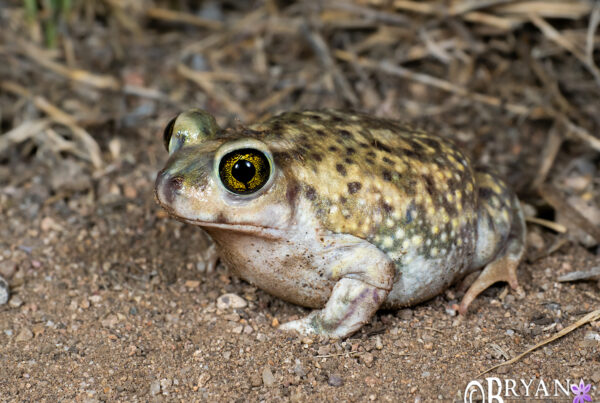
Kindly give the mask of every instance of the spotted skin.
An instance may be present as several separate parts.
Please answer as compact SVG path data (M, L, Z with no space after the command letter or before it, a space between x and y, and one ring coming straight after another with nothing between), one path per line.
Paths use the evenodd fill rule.
M283 328L302 332L346 336L357 330L380 307L392 308L411 305L435 296L466 274L486 266L495 266L494 273L474 285L461 309L465 312L473 298L493 281L507 281L516 288L516 268L523 252L524 224L518 200L502 180L489 172L474 169L468 158L451 142L405 124L361 114L327 110L284 113L265 122L241 128L220 129L204 111L191 111L180 115L173 123L169 150L171 157L157 179L156 198L176 218L199 225L208 231L216 242L222 257L237 274L260 287L294 303L319 308L306 318L292 322ZM213 168L225 152L235 148L252 147L270 156L273 165L270 178L264 189L247 198L225 193Z

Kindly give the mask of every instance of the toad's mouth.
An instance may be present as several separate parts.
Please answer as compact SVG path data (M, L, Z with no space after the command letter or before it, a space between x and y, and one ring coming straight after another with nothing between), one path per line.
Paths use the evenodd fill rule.
M216 231L222 231L247 234L269 239L283 239L283 230L276 228L247 223L237 223L223 222L226 217L217 217L217 221L208 221L200 219L186 217L179 215L172 206L162 201L158 194L158 192L155 188L155 199L158 203L172 218L185 223L201 227L209 232Z
M267 227L244 223L227 223L209 222L196 219L192 219L175 216L173 217L183 222L201 227L209 232L216 231L225 231L237 233L251 234L257 236L270 239L281 239L282 237L281 230L274 228Z

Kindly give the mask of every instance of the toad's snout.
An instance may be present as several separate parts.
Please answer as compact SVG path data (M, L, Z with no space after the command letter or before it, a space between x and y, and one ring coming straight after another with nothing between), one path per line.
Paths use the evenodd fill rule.
M165 205L172 205L175 199L181 192L183 185L183 177L180 175L173 175L165 170L161 170L157 176L155 184L155 190L156 196L160 204Z

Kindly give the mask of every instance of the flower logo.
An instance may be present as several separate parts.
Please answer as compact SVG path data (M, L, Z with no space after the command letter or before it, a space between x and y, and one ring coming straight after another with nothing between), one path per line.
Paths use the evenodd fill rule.
M591 388L591 384L585 384L582 379L578 385L571 385L571 389L575 396L572 403L583 403L586 401L592 402L591 397L588 393Z

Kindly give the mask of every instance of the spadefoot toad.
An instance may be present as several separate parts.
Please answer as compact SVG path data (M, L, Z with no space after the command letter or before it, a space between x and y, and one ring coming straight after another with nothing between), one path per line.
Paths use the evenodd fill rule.
M434 297L467 274L484 268L462 300L459 311L463 314L477 295L495 282L506 281L514 288L518 286L516 270L524 250L525 225L518 199L502 180L490 173L474 168L468 158L449 141L401 123L360 114L329 110L285 113L249 127L221 129L211 115L201 110L190 110L171 120L165 130L164 139L170 158L157 177L155 190L158 201L172 216L184 222L200 226L210 234L216 244L219 255L231 270L249 282L286 301L316 309L306 317L283 324L281 328L306 334L317 333L344 338L359 329L380 307L393 308L409 306Z

